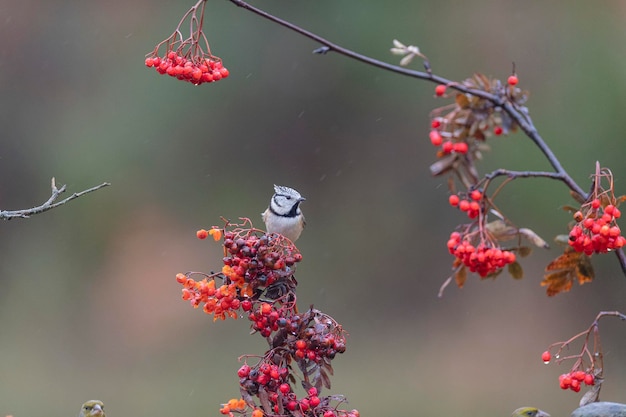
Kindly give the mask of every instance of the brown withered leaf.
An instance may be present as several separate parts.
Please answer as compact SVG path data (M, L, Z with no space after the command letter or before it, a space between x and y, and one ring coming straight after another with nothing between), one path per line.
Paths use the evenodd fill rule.
M589 257L569 247L565 249L564 253L550 263L545 269L546 273L540 285L546 287L547 296L553 296L561 292L568 292L576 280L581 285L585 283L590 282L594 279L594 272Z
M512 278L517 279L522 279L523 277L523 269L519 263L518 262L514 262L508 265L508 271Z
M463 287L466 281L467 277L467 268L463 265L454 275L455 281L458 287L461 288Z
M464 94L462 93L458 93L456 96L455 100L457 105L461 108L465 108L469 107L469 101L468 97Z
M527 256L531 254L532 252L532 248L530 247L524 246L520 246L517 250L517 254L522 258Z
M576 207L568 205L565 205L561 206L561 209L568 212L573 214L574 213L580 209L579 207Z

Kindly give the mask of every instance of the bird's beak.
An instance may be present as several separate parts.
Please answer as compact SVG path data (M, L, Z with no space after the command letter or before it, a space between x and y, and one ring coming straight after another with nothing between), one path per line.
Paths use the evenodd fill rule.
M549 415L548 413L541 410L538 410L538 414L537 412L536 417L550 417L550 413Z
M306 201L306 198L305 197L301 197L299 201L302 201L300 202L305 201Z
M104 412L99 404L95 404L93 408L94 412L94 414L101 414Z

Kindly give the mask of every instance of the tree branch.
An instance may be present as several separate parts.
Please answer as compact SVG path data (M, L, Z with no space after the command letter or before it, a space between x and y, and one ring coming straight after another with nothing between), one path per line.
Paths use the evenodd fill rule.
M61 201L55 203L59 196L66 191L66 185L64 185L59 188L56 187L55 178L52 178L51 183L52 192L50 198L45 202L39 206L28 209L8 211L10 210L0 211L0 220L10 220L14 218L27 218L32 215L39 214L57 207L91 192L110 185L111 184L106 182L99 185L77 193L75 193Z
M421 79L444 85L460 92L473 95L489 101L504 111L519 125L521 129L537 146L554 169L555 173L544 172L539 175L520 175L521 173L513 174L517 176L538 176L547 177L562 181L572 191L580 195L585 201L590 195L582 189L565 170L551 149L539 134L531 119L526 112L520 110L503 95L497 95L481 90L469 88L461 84L431 73L429 64L426 72L417 71L394 65L360 54L336 44L318 35L289 22L272 15L241 0L228 0L233 4L289 29L324 46L313 51L314 53L323 54L333 52L378 68L414 78ZM626 276L626 255L620 250L615 251L622 270ZM510 175L506 173L497 173L496 175ZM498 172L494 171L491 175Z

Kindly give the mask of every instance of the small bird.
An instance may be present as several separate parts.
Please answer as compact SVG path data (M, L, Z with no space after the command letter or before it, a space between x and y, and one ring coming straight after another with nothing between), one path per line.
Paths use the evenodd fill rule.
M81 406L81 410L79 416L80 417L105 417L104 406L102 401L96 400L91 400L86 402Z
M305 198L301 196L299 192L294 189L284 186L280 186L274 185L275 192L270 201L268 208L262 213L262 217L265 224L267 232L279 234L294 242L298 239L306 223L299 206L301 202L305 201Z
M513 412L512 417L549 417L551 416L547 413L534 407L521 407L523 408L519 408Z

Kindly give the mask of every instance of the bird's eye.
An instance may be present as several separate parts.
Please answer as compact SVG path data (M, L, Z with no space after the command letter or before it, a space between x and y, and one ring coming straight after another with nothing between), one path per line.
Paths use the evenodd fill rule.
M291 200L293 198L290 196L286 196L287 201L288 200Z

